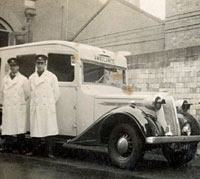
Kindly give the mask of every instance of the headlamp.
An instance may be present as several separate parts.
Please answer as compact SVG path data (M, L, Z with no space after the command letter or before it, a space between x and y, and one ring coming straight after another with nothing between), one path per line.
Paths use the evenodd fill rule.
M182 112L186 112L191 108L189 107L193 104L189 104L187 100L178 100L177 102L176 100L176 105L177 109L184 111Z
M182 109L185 113L186 112L190 109L191 104L187 103L189 102L185 100L184 101L182 105Z
M160 110L162 105L162 104L166 104L165 100L160 98L161 97L156 97L155 101L153 103L154 107L156 110Z
M190 136L192 131L191 128L190 124L189 123L185 123L183 127L182 128L182 134L185 135Z

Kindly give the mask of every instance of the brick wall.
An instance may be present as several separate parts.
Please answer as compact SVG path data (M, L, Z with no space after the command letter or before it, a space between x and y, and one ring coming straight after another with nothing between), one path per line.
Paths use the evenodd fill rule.
M119 33L107 34L99 36L83 39L76 39L78 42L91 45L96 46L107 49L107 50L116 51L128 51L132 53L133 54L140 54L155 51L159 51L164 49L164 32L163 34L164 29L164 25L159 25L155 26L151 26L144 28L140 28L127 31L117 32Z
M200 15L200 1L198 0L166 0L166 16L167 16L165 24L165 39L166 49L170 49L183 47L187 47L196 45L200 45L200 21L199 23Z
M177 49L139 55L130 56L128 57L129 73L129 83L133 84L134 90L137 91L149 91L160 92L167 91L171 93L177 99L186 99L190 102L194 104L191 108L190 112L195 115L200 119L200 104L198 104L200 101L200 46L196 46L194 47Z
M194 11L200 10L200 1L198 0L166 0L166 16L168 17L175 16L179 14L182 14Z

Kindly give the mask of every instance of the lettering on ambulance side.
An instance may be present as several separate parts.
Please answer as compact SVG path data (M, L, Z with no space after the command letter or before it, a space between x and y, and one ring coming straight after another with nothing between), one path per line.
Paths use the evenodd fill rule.
M96 55L94 59L95 59L95 61L103 62L104 63L115 64L115 60L110 57L111 56L101 55Z

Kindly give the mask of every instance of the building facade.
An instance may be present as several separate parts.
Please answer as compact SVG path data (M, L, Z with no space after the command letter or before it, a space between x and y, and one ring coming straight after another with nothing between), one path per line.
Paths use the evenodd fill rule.
M200 15L200 1L198 0L166 0L166 12L165 33L165 39L166 49L170 49L184 47L188 47L198 45L200 44L200 21L199 23Z
M163 92L163 91L171 93L176 99L184 99L188 100L192 104L190 112L194 115L199 119L200 119L200 67L200 26L199 22L200 16L200 0L166 0L166 10L167 18L166 16L164 35L165 33L165 48L162 50L149 53L133 55L128 57L129 71L129 83L133 84L134 91L148 91Z
M83 43L92 45L114 51L129 51L133 54L136 54L152 52L162 50L164 49L164 21L157 18L142 10L133 4L123 0L109 0L103 7L92 19L90 19L73 40Z
M95 13L99 11L106 2L101 0L37 0L1 0L0 3L0 46L4 46L23 43L39 41L48 40L71 40L82 27Z
M89 20L93 18L109 0L45 0L0 0L0 47L10 45L31 42L47 40L73 40L74 38L81 30ZM139 6L139 0L126 0Z

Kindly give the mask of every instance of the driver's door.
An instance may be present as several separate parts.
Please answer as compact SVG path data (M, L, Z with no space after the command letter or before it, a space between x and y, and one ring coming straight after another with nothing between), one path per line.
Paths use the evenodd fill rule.
M59 131L59 135L74 136L76 136L77 131L76 130L76 108L75 108L77 101L77 86L75 78L75 65L71 63L71 57L72 53L64 52L63 53L59 52L51 51L48 55L48 64L47 69L53 73L57 76L59 82L60 92L60 96L59 100L57 104L57 116Z

